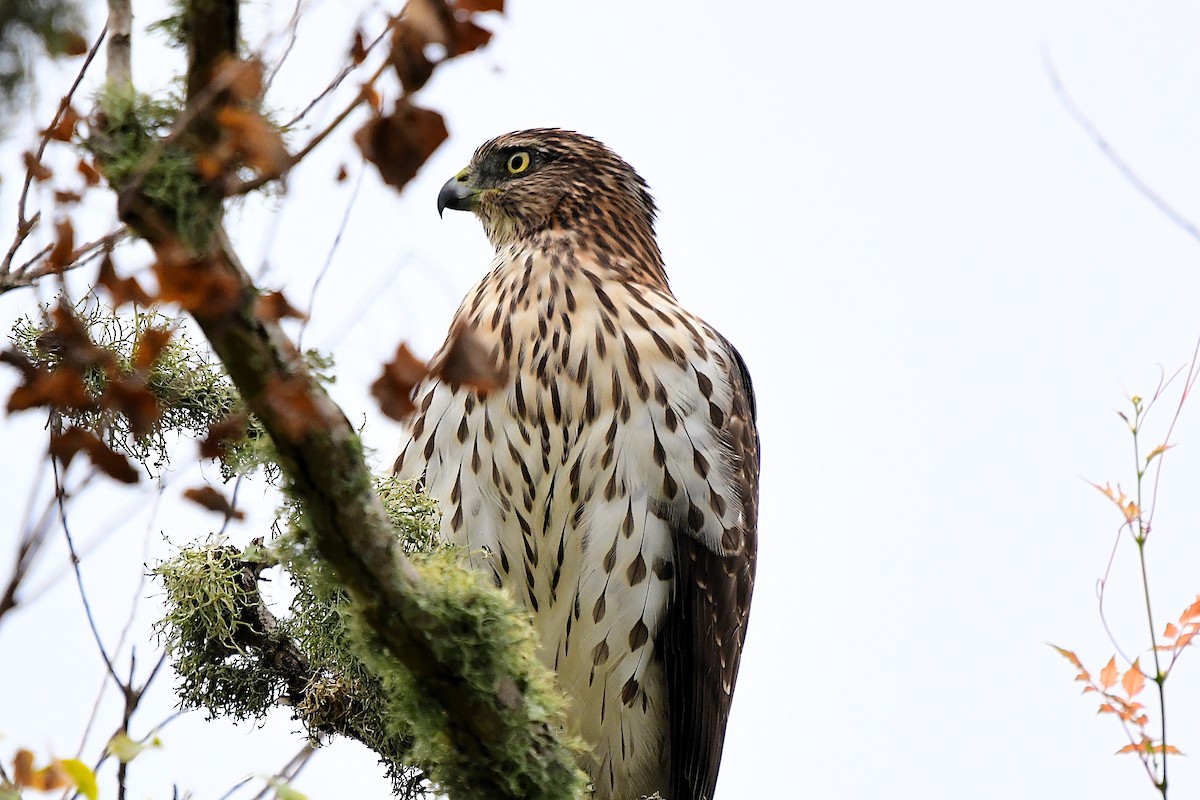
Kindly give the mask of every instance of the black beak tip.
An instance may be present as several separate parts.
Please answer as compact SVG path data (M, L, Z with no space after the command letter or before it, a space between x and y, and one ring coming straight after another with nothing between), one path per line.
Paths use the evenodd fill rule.
M437 205L439 217L443 217L443 213L446 208L454 210L468 210L472 207L470 203L470 191L464 182L455 177L446 182L439 192L437 199Z

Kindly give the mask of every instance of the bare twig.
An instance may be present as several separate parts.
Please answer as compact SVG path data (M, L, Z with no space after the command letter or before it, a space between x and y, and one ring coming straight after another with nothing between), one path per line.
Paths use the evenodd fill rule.
M367 98L366 88L372 86L389 66L386 62L379 66L363 85L363 90L358 93L329 124L311 139L305 146L289 157L287 166L278 174L263 174L251 179L234 184L226 192L226 196L236 196L248 193L284 176L345 121Z
M288 39L283 51L265 76L263 84L265 91L269 90L275 78L291 53L298 38L298 32L304 0L296 0L287 29Z
M361 65L351 63L344 67L319 94L314 97L297 115L283 125L283 129L290 129L297 125L327 96L338 88L345 79L355 71ZM386 38L391 31L391 27L387 26L383 31L364 48L364 53L368 54L381 42Z
M118 687L124 689L124 684L117 673L98 629L82 577L79 557L76 550L68 521L66 510L66 502L67 492L58 468L58 460L52 458L56 500L60 523L67 543L74 574L89 625L101 656L110 675ZM56 434L58 423L52 425L52 436Z
M1172 222L1194 239L1200 242L1200 228L1180 213L1151 188L1117 152L1104 137L1096 126L1076 104L1061 81L1049 52L1043 49L1044 66L1056 94L1070 116L1085 132L1104 156L1134 188L1157 208Z
M42 217L39 211L31 219L26 217L28 196L33 180L33 168L27 168L20 196L18 202L16 235L0 264L0 276L7 276L16 253ZM102 29L89 51L69 90L60 101L58 108L50 124L43 132L34 157L34 163L39 165L51 138L52 132L59 122L69 106L74 95L86 74L106 36L108 29L107 23Z
M129 233L127 227L122 225L105 236L77 247L71 254L65 266L55 266L49 262L48 257L54 245L48 245L43 248L30 259L8 274L0 273L0 294L20 288L31 286L43 277L54 274L61 274L84 266L115 245Z
M289 782L293 780L315 754L316 750L311 744L306 743L292 758L289 762L267 781L265 787L251 800L264 800L270 791L276 788L279 782Z
M297 337L297 347L303 352L303 338L307 329L308 321L311 320L319 287L331 266L334 257L341 242L362 185L366 170L361 168L348 201L334 239L323 265L311 287L306 315Z

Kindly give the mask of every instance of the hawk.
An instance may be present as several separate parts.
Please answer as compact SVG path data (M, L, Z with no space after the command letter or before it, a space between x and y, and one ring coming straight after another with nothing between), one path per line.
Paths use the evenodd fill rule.
M633 800L658 792L669 800L709 800L713 795L747 623L755 571L759 451L754 395L745 362L727 339L679 304L670 290L654 231L655 206L644 180L623 160L595 139L559 129L534 129L505 134L482 145L440 192L437 209L473 210L497 252L490 271L467 295L433 364L446 359L464 334L483 344L501 378L492 391L431 379L417 387L410 436L394 468L401 477L418 479L442 507L441 531L530 609L540 639L541 655L568 697L568 724L591 748L586 764L597 800Z

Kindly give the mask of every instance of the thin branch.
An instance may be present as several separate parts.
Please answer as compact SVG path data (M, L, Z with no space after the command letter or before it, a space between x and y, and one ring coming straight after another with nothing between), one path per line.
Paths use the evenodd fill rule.
M304 0L296 0L287 29L288 33L288 39L283 51L265 76L263 84L265 93L273 84L275 78L291 53L298 39L298 32Z
M363 85L364 91L360 91L329 124L311 139L305 146L289 157L288 162L284 169L278 173L265 173L252 179L235 183L226 192L226 196L239 196L255 190L273 181L283 177L309 154L348 118L367 98L366 88L372 86L389 66L385 61L370 77Z
M358 197L366 173L366 169L360 169L351 194L344 211L333 242L328 252L325 260L310 290L309 300L304 319L297 337L297 348L303 351L303 338L312 316L316 298L319 287L330 268L334 257L339 247L348 224L349 219Z
M54 245L47 245L27 261L10 273L0 273L0 294L32 285L42 278L54 274L60 275L84 266L130 234L128 228L123 225L98 239L75 248L65 266L53 266L47 259Z
M343 68L327 86L316 96L294 117L281 127L286 130L296 126L327 96L338 88L344 80L356 70L361 65L352 63ZM374 39L364 48L364 54L368 54L381 42L387 37L391 30L390 24Z
M66 490L59 471L57 459L52 458L55 492L60 523L67 543L74 574L89 625L99 651L110 675L118 687L124 689L124 685L118 675L105 647L94 617L83 580L78 556L68 522L66 511ZM52 436L56 434L57 424L55 424Z
M292 782L317 751L311 744L306 743L292 758L289 762L267 781L265 787L251 800L265 800L267 794L277 787L279 782Z
M1076 104L1066 89L1059 76L1047 49L1043 49L1043 63L1055 92L1064 107L1072 118L1086 133L1103 155L1140 194L1148 200L1172 222L1194 239L1200 242L1200 228L1180 213L1152 189L1115 150L1104 137L1097 127Z
M10 271L12 262L18 250L36 226L41 217L40 211L34 214L33 219L27 219L26 214L28 197L33 180L33 169L27 167L18 203L16 235L0 264L0 276L6 276ZM107 34L108 28L107 22L90 49L68 92L61 99L57 110L49 125L43 132L34 157L34 164L40 164L53 131L70 105L72 99L87 72Z

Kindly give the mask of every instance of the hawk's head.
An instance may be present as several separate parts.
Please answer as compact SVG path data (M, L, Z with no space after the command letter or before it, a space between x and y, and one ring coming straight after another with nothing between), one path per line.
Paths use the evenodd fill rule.
M474 211L484 224L489 238L497 250L515 240L530 238L541 232L555 229L584 234L592 244L609 251L624 250L632 256L658 258L653 236L654 204L645 182L628 164L599 141L577 133L556 129L533 129L502 135L478 147L467 167L446 183L438 197L439 214L446 208Z

